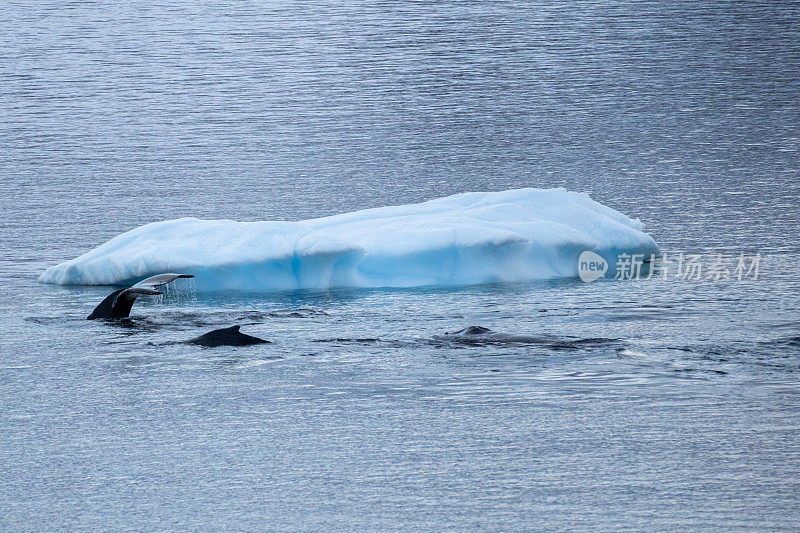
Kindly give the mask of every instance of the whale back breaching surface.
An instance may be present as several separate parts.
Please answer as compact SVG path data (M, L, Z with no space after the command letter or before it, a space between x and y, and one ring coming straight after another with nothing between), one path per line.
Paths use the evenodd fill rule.
M441 341L449 341L455 343L468 345L507 344L542 344L547 342L544 338L522 335L515 335L492 331L491 329L484 327L475 325L453 332L448 332L443 335L433 337Z
M236 325L227 328L217 329L185 342L191 344L207 347L232 346L242 346L271 343L269 341L245 334L240 332L240 326Z
M128 317L135 301L140 295L161 295L163 293L157 289L179 278L192 278L194 275L184 274L165 273L150 277L128 288L120 289L113 292L104 299L93 311L87 318L88 320L101 319L112 319Z

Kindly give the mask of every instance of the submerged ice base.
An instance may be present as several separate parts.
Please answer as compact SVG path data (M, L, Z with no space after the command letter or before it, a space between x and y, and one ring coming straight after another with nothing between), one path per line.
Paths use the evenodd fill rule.
M598 203L585 194L558 189L523 189L500 192L458 194L417 204L383 207L298 222L269 221L249 222L187 218L147 224L116 237L82 256L49 268L39 277L40 282L67 285L125 285L160 272L193 273L197 291L276 291L296 289L324 289L338 287L383 287L454 286L492 282L509 282L578 276L578 258L584 250L592 250L607 259L612 275L618 254L659 254L657 243L643 231L642 223Z

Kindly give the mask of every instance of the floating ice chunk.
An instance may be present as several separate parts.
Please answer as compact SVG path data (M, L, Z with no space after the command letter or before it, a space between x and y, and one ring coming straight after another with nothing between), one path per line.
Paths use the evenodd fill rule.
M39 278L42 283L102 285L128 284L161 272L182 272L194 275L197 291L271 291L341 287L408 287L432 285L456 286L482 283L572 277L578 275L578 256L589 249L605 257L613 269L618 253L657 255L660 249L639 222L592 200L588 195L559 189L524 189L499 192L458 194L417 204L376 208L299 222L208 220L185 218L148 224L118 236L82 256L47 269Z

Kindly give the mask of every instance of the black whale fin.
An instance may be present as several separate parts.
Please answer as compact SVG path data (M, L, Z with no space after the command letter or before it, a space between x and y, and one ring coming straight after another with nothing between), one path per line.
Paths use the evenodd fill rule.
M185 342L191 344L208 347L229 346L241 346L270 343L269 341L241 333L239 324L227 328L217 329Z
M164 294L156 289L179 278L192 278L192 275L167 273L150 277L128 288L115 291L105 298L93 311L87 318L88 320L103 319L124 318L129 316L133 304L138 296L143 295L159 295Z

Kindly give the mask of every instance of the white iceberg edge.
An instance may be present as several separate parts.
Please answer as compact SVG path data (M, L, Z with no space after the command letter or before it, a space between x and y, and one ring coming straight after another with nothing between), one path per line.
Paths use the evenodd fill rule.
M324 289L340 287L389 287L456 286L494 282L513 282L578 276L578 256L585 250L594 251L608 260L612 276L618 254L660 254L656 241L643 231L643 224L591 199L588 195L560 189L523 189L500 192L464 193L416 204L376 208L297 222L272 221L248 222L186 218L153 223L133 229L74 259L48 268L39 278L39 282L66 285L126 285L165 271L194 274L196 291L238 290L267 292L300 289Z

